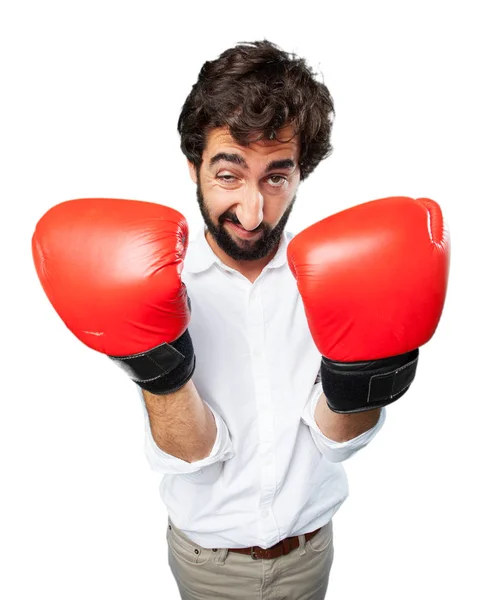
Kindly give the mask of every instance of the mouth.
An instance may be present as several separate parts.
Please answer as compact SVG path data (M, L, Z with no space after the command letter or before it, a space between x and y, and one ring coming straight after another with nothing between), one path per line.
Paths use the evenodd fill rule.
M258 238L262 235L262 229L251 231L246 230L242 227L235 224L231 221L225 221L225 225L238 237L242 239L251 240Z

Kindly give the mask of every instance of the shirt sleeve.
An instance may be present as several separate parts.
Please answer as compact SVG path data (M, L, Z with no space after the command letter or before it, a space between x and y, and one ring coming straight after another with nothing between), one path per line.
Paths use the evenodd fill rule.
M325 458L331 462L341 462L347 460L359 450L365 447L376 435L383 425L385 420L386 414L385 408L381 409L379 418L374 427L354 438L344 442L337 442L325 436L319 428L315 420L315 408L320 397L323 392L321 382L317 382L314 386L307 403L303 411L302 420L309 428L313 439L317 447Z
M167 453L160 449L152 436L148 412L144 400L141 388L136 385L143 408L145 429L144 444L146 457L152 470L165 475L189 475L196 476L199 482L210 482L218 476L223 462L233 458L235 454L229 431L224 421L220 416L211 406L207 404L214 416L217 432L215 442L209 455L203 459L190 463Z

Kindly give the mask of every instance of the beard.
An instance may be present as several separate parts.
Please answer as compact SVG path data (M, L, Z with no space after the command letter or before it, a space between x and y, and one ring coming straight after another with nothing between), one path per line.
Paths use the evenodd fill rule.
M256 241L244 240L235 241L231 236L223 224L227 221L231 222L242 227L235 214L227 211L218 217L218 225L215 224L207 207L205 202L199 181L197 187L197 199L202 216L209 232L219 247L232 259L242 261L255 261L266 257L279 243L293 207L296 199L296 194L291 200L287 208L276 225L273 228L263 221L254 231L262 231L261 235Z

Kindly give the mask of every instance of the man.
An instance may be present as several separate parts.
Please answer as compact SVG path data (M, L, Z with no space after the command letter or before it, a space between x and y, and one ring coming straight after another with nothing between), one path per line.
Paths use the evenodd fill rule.
M332 518L349 493L342 462L369 443L383 425L386 405L405 394L414 377L419 347L431 337L441 312L447 278L447 246L438 208L433 202L399 198L369 203L331 217L294 237L284 231L300 184L331 151L333 98L302 60L266 41L238 45L205 64L182 109L178 128L206 228L187 246L187 223L177 211L153 204L121 200L85 199L57 205L40 222L32 242L39 276L52 303L72 331L89 346L110 356L137 384L145 415L146 451L152 468L164 474L160 490L168 512L169 564L183 598L281 598L318 600L325 597L333 555ZM388 289L412 253L420 269L424 291L416 293L417 278L392 294ZM430 258L432 244L440 247L437 258Z

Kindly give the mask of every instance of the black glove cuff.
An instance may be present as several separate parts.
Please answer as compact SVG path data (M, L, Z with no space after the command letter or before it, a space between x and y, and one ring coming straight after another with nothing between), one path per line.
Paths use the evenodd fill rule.
M350 363L341 363L322 357L321 368L321 380L328 407L333 411L339 413L349 413L362 412L390 404L405 394L414 379L420 350L416 349L407 353L383 359Z
M152 393L160 395L172 393L183 387L192 376L195 368L195 356L192 342L188 329L174 342L162 344L146 352L124 357L109 356L115 363L125 371L130 378L142 388Z

